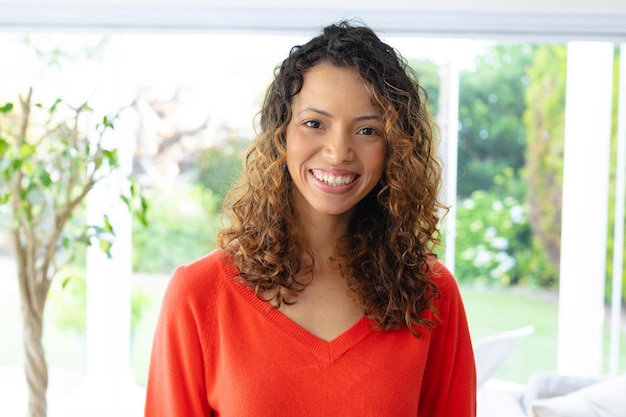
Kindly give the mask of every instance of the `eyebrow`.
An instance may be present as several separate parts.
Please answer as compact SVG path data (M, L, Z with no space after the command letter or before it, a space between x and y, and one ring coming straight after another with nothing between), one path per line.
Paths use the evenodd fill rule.
M307 107L297 113L300 114L308 112L313 112L321 115L327 117L332 117L331 113L327 112L327 111L310 107ZM356 121L364 121L371 120L382 121L382 117L378 115L372 114L367 114L358 116L353 119Z

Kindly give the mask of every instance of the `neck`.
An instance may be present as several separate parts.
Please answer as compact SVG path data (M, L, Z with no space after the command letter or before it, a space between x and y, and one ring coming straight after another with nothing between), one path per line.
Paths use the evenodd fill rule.
M312 251L316 265L320 266L325 265L330 257L336 254L336 246L338 238L344 235L347 229L349 220L348 216L320 216L313 218L309 217L301 219L300 224L302 235L308 248Z

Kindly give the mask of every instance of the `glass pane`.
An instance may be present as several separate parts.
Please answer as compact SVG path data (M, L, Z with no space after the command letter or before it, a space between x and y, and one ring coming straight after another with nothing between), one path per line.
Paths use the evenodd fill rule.
M88 101L95 118L123 109L115 133L136 145L132 169L151 202L147 229L136 222L133 232L132 296L133 304L131 371L139 387L145 384L151 341L163 291L174 268L213 249L224 193L236 178L245 146L254 135L254 121L275 68L294 45L307 40L303 37L253 34L140 34L52 33L24 34L0 33L0 78L11 81L0 83L0 106L9 101L17 104L32 86L34 100L46 107L60 98L74 108ZM442 126L446 126L446 95L458 76L458 157L455 207L456 213L454 269L464 297L472 336L476 342L494 334L531 325L535 332L523 337L492 377L523 385L534 372L556 369L557 336L560 193L567 45L391 37L387 39L416 68ZM58 400L50 400L52 410L72 395L70 388L79 385L84 370L85 338L84 252L70 265L71 277L62 271L52 285L45 317L44 343L51 372L51 394L66 386ZM16 415L26 401L25 386L15 383L24 359L21 343L20 309L14 255L7 229L9 210L0 204L0 339L0 386L5 387ZM626 345L621 341L621 370L626 370Z

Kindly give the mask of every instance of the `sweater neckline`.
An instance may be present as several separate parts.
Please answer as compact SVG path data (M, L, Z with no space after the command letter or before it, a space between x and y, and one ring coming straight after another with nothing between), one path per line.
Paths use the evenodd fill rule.
M375 332L374 328L376 324L370 317L363 316L348 329L330 341L325 340L318 337L285 315L269 303L257 297L253 290L238 279L239 271L232 261L232 257L228 253L223 252L228 258L227 264L231 273L226 273L226 279L240 296L244 298L249 305L262 316L283 335L301 344L323 363L330 364L336 361L344 354L358 345L371 334Z

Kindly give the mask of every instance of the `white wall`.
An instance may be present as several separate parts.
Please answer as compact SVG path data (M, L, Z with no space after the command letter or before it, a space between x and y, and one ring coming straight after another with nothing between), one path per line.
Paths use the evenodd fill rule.
M46 5L55 6L107 5L112 7L132 5L142 5L152 7L158 7L163 5L188 6L196 6L209 8L222 7L277 9L310 9L357 10L361 9L392 10L465 11L502 12L557 12L562 13L581 12L626 13L626 2L622 0L465 0L387 0L383 2L379 0L317 0L313 3L309 2L289 0L234 0L85 0L78 1L74 0L0 0L0 4ZM31 7L32 12L36 13L38 9Z
M47 0L0 0L0 30L11 30L17 28L32 30L41 29L73 30L80 29L143 30L158 29L186 30L290 31L308 34L333 21L343 18L360 18L377 30L392 33L410 33L440 36L515 38L557 38L562 40L583 39L603 39L626 42L626 0L516 0L512 1L490 0L416 0L346 0L340 1L324 0L295 4L294 0L265 0L262 5L257 0L125 0L84 0L80 2L64 0L53 1Z

